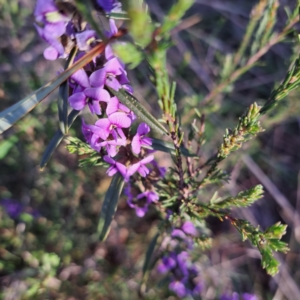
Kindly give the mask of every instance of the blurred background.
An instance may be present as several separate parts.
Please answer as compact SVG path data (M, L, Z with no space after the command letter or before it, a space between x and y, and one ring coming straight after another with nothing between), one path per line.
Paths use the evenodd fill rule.
M93 236L96 231L102 201L110 182L103 169L95 167L86 169L78 167L78 156L67 153L65 141L59 146L46 168L40 172L39 162L45 148L58 128L56 91L45 100L33 111L0 137L0 300L31 299L177 299L168 289L163 277L154 271L150 275L147 294L143 296L138 293L141 280L143 260L148 243L156 232L157 215L153 208L142 220L127 206L125 196L121 199L112 229L106 243L95 242ZM198 254L202 272L203 289L202 294L203 299L220 299L223 294L230 295L234 292L255 294L260 299L299 299L300 291L299 254L300 232L300 137L300 114L299 90L295 90L262 120L264 132L233 155L221 166L231 174L231 180L220 189L220 196L234 195L240 191L261 183L265 189L265 196L249 209L236 209L232 215L248 220L264 229L279 221L288 224L288 232L284 238L291 250L287 255L277 254L281 266L280 273L273 278L267 275L261 267L259 252L247 242L243 243L238 232L226 222L212 218L207 220L213 240L211 249ZM198 109L205 121L205 139L200 160L206 161L221 143L225 128L233 128L246 108L255 101L262 104L267 100L273 88L283 79L300 50L297 40L297 23L293 23L292 30L284 30L288 22L288 12L297 8L296 0L264 1L275 7L269 21L273 21L273 32L284 33L285 39L271 47L266 40L265 51L249 70L203 105L208 97L224 79L225 67L229 57L237 50L242 40L249 22L252 9L259 1L247 0L196 0L181 24L172 33L173 46L169 51L168 71L178 87L176 95L183 129L187 129L197 114L193 108ZM0 112L55 77L63 65L63 61L49 62L42 55L46 45L37 34L33 25L34 0L0 0ZM159 116L156 94L148 78L147 64L143 64L128 73L137 97L154 115ZM153 1L148 3L154 19L160 22L174 1ZM70 135L82 138L79 117L70 131ZM245 53L250 57L256 53L256 41L253 37ZM171 164L171 159L159 152L156 157L164 165ZM208 189L207 200L211 197Z

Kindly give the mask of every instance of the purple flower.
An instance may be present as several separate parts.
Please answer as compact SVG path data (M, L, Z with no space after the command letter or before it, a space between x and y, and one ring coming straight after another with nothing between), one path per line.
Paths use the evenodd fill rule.
M151 162L154 158L154 156L153 155L149 155L137 163L136 163L129 167L127 172L125 180L127 180L128 181L130 177L131 176L136 172L138 172L142 177L146 177L149 173L150 172L148 168L145 165Z
M187 234L193 236L197 236L198 234L196 229L194 225L191 221L186 221L182 226L182 230Z
M69 82L71 86L71 87L76 88L78 85L83 88L89 88L90 86L89 79L84 69L80 69L74 73L70 76ZM83 91L83 90L84 89L80 90Z
M99 129L94 125L86 125L83 119L82 128L82 132L85 138L85 139L90 145L93 149L99 152L103 146L104 147L105 147L107 152L109 156L114 157L117 153L117 147L120 146L124 146L126 145L126 141L127 140L118 138L117 140L104 140L102 137L104 136L99 135Z
M96 37L96 32L93 30L86 30L75 34L76 42L76 44L79 50L82 51L86 51L90 50L91 46L92 43L96 40L95 35Z
M112 97L109 102L106 109L106 114L109 116L114 113L119 111L120 110L127 113L128 114L130 113L130 109L126 107L126 106L119 102L118 98L116 97Z
M186 296L187 292L186 288L185 287L184 283L180 282L182 281L175 280L170 283L169 288L171 290L175 293L176 293L178 297L182 297Z
M107 62L102 69L100 69L92 73L90 77L90 82L93 87L104 87L104 85L106 85L116 90L118 90L124 85L129 83L124 67L117 58L114 57Z
M22 213L27 212L26 208L24 205L17 201L10 199L4 199L0 200L0 205L3 206L7 214L13 219L18 219L18 218ZM40 214L37 210L33 210L31 208L29 214L36 218L40 216Z
M132 208L134 208L138 217L143 217L146 213L148 210L149 205L153 202L156 202L159 198L158 194L156 192L152 191L146 191L140 194L136 197L137 201L135 202L133 201L133 197L131 196L130 195L127 201L128 205ZM139 200L144 200L143 202Z
M38 0L36 5L34 14L37 22L44 26L42 27L35 25L35 26L39 34L44 40L50 44L50 47L44 51L44 57L50 60L54 60L61 56L63 56L64 52L64 48L57 38L63 35L66 31L66 25L69 20L66 16L62 15L59 11L53 0Z
M177 264L176 261L176 257L174 253L170 253L170 255L169 256L165 256L162 258L162 262L159 264L157 268L158 272L163 273L163 274L168 272L174 268L175 268Z
M126 166L114 160L110 157L106 155L103 159L111 165L107 171L106 173L110 176L112 176L118 172L120 172L123 176L124 178L126 175L126 170L127 172Z
M106 140L110 134L111 134L116 141L117 141L119 137L122 139L126 140L126 138L122 130L122 128L129 128L131 125L132 121L131 116L123 112L116 112L108 116L108 118L104 118L97 121L96 121L95 125L99 128L98 129L99 136L101 136L103 140Z
M101 112L101 107L99 102L107 102L110 100L110 96L108 92L105 90L101 88L87 88L83 91L75 93L69 97L69 102L71 107L76 110L82 110L87 104L92 114L96 114L101 115L102 111Z
M142 145L143 146L151 146L152 144L152 139L144 136L150 132L150 127L145 123L141 123L138 128L137 131L136 135L133 137L132 142L131 144L133 153L138 154L140 153Z
M245 293L242 294L242 299L245 300L258 300L257 296L253 294Z

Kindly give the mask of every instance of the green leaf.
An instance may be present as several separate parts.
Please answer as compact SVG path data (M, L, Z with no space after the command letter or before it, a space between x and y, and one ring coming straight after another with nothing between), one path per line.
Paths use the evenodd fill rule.
M115 96L125 105L131 110L146 123L153 129L157 131L161 134L165 134L169 135L168 131L164 128L162 124L158 122L158 120L150 114L142 104L133 96L128 93L123 89L121 89L117 91L108 86L106 86L109 91Z
M68 82L67 80L61 84L59 88L58 106L59 126L63 134L67 134L68 132L68 107L69 89ZM65 66L65 69L68 69L73 63L78 49L77 47L73 47L70 54Z
M170 155L175 155L175 149L173 144L159 139L153 138L152 139L152 144L151 149L152 147L155 151L156 150L164 152L172 154ZM181 154L187 157L194 157L197 155L192 153L189 150L182 146L180 148Z
M0 134L11 127L15 123L27 114L38 104L44 99L52 92L64 82L75 72L84 66L91 61L94 56L96 56L104 51L106 43L101 43L96 46L89 52L80 59L69 68L63 72L50 82L43 86L12 106L0 113Z
M43 169L49 161L55 150L63 139L64 135L60 129L59 129L53 137L45 150L40 163L40 168ZM68 119L68 124L69 128L73 123L77 116L79 115L80 111L74 110L69 114Z
M0 160L4 158L8 154L9 150L13 147L18 140L19 139L15 136L10 136L7 140L3 140L0 144Z
M112 45L115 55L118 57L127 65L129 69L133 69L134 68L140 64L144 57L143 53L134 45L133 44L128 42L124 43L116 43Z
M107 14L107 17L112 19L119 20L129 20L129 18L127 12L123 11L119 11L121 12L112 12Z
M151 262L152 258L157 242L158 239L160 235L158 232L152 239L150 243L146 252L145 257L143 268L143 282L141 286L141 290L143 293L146 289L146 283L148 276L148 274L151 268Z
M118 201L124 185L124 180L123 176L119 173L118 173L114 175L110 185L106 193L104 201L102 207L99 220L98 227L99 238L102 242L103 241L105 240L110 230L111 223L114 217L115 212L116 212Z
M130 20L128 25L130 34L131 34L135 42L141 46L141 47L145 47L151 42L154 29L155 29L154 25L151 23L151 19L148 13L148 8L144 1L128 0L128 15Z
M150 243L146 253L145 255L145 259L143 267L143 276L145 276L145 274L149 269L152 256L155 249L155 247L157 243L157 241L160 235L158 232L152 239Z

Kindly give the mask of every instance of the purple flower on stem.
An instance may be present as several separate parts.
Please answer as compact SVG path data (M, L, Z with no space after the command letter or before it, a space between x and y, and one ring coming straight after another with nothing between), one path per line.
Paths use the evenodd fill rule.
M96 114L101 115L102 111L101 112L101 107L99 102L107 102L110 100L110 96L108 92L106 90L99 88L88 88L83 91L84 92L79 92L75 93L69 97L69 102L71 107L76 110L82 110L87 104L92 114Z
M109 156L114 157L117 153L117 147L120 146L124 146L126 145L126 141L127 140L118 138L116 142L113 138L113 140L107 140L109 139L104 140L98 133L99 133L97 126L93 125L86 125L83 119L82 128L82 132L85 138L85 139L90 145L93 149L99 152L103 146L104 147L105 147L107 152Z
M153 202L156 202L159 198L159 197L156 192L152 191L146 191L140 194L136 197L137 201L138 202L133 202L133 198L132 196L128 198L127 202L130 207L135 209L138 217L143 217L146 213L148 210L149 205ZM141 200L145 200L143 202L139 201Z
M44 51L44 57L49 60L54 60L61 56L63 56L64 52L64 48L58 40L58 38L64 34L66 30L66 25L69 20L66 16L62 15L59 11L53 0L38 0L36 5L34 14L37 22L42 23L43 27L36 25L35 26L39 34L44 40L51 45Z
M120 138L126 140L126 138L122 130L122 128L129 128L131 125L132 121L131 116L123 112L116 112L105 118L101 119L96 122L95 124L98 128L98 132L99 136L101 136L103 140L106 140L110 134L111 134L116 141Z
M149 173L150 172L148 168L145 165L151 162L154 158L154 156L153 155L149 155L137 163L136 163L129 167L127 172L125 180L127 180L128 181L130 177L131 176L136 172L138 172L142 177L146 177Z
M138 128L137 131L136 135L133 137L132 142L131 144L133 153L138 154L140 153L142 145L143 146L151 146L152 144L152 139L144 136L150 132L150 127L145 123L141 123Z
M91 46L92 43L96 40L95 35L96 37L96 32L93 30L86 30L75 34L76 42L76 44L79 50L82 51L86 51L90 50Z
M111 165L108 169L106 173L110 176L112 176L116 174L119 171L125 178L127 170L126 166L114 160L110 157L106 155L103 159Z
M158 272L162 273L163 274L168 272L174 268L175 268L177 263L176 262L176 257L174 253L170 253L170 255L169 256L165 256L162 258L162 262L159 264L157 268Z
M178 280L175 280L171 282L169 286L169 289L173 291L173 292L177 294L177 296L182 298L182 297L186 296L187 292L187 291L185 287L184 283Z
M104 87L104 85L106 85L116 90L118 90L124 85L129 83L124 67L117 58L113 57L115 58L110 59L104 66L103 68L96 71L90 76L90 82L92 86L97 87Z
M120 110L127 113L130 113L130 109L125 106L124 104L120 103L120 102L117 97L112 97L107 106L106 110L106 114L109 116L114 113L120 111Z
M182 230L187 234L193 236L197 236L198 234L196 229L194 225L191 221L186 221L182 226Z

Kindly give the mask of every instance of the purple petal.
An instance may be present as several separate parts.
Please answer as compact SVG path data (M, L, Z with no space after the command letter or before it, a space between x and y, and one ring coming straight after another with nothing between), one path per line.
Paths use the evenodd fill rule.
M174 281L170 283L169 288L171 290L177 294L177 296L181 298L185 296L187 292L185 286L182 282L178 281Z
M61 36L65 33L66 27L66 26L65 22L61 21L60 22L54 23L47 23L43 29L44 31L44 38L46 39L57 38Z
M157 202L155 201L159 200L159 197L157 193L152 191L151 190L148 194L148 198L149 202Z
M69 100L68 98L71 107L76 110L81 110L85 107L86 103L86 97L84 93L80 92L81 93L76 93L69 97Z
M108 92L102 88L88 88L84 90L85 95L90 98L96 100L104 102L109 102L110 100L110 96Z
M184 240L186 237L185 233L181 230L179 229L174 229L172 232L171 237L175 238L179 238Z
M141 145L144 146L151 146L152 144L152 139L147 137L143 137L141 141Z
M127 169L125 165L122 164L117 162L116 165L116 166L118 170L125 179L126 177Z
M102 119L100 119L96 121L95 125L101 129L106 130L108 130L111 124L112 123L108 120L110 119L104 118Z
M89 101L88 104L90 110L92 114L94 114L101 115L102 111L101 113L101 108L99 102L100 101L96 101L92 100L94 101Z
M114 166L113 166L109 167L109 168L106 172L108 176L111 176L115 175L118 171L116 167Z
M147 206L143 207L136 207L138 206L135 207L136 215L141 218L142 216L143 218L148 210L148 207Z
M116 57L114 57L105 64L105 69L106 73L112 74L116 76L117 75L121 75L123 71L123 68L119 61Z
M107 106L106 111L107 115L109 116L114 113L118 111L119 107L119 99L118 101L117 97L112 97L109 102Z
M81 86L86 88L90 87L89 81L88 77L86 73L83 69L80 69L74 73L70 78L71 80L75 82Z
M141 164L140 168L138 170L139 174L143 177L146 177L149 173L150 172L148 168L144 165Z
M143 122L144 123L142 123L138 126L137 133L142 136L143 135L144 135L150 132L150 128L148 124L147 126L147 124Z
M59 53L58 52L54 47L51 46L45 49L43 54L45 59L50 60L55 60L59 57Z
M94 40L95 42L95 36L96 34L94 30L86 30L82 32L76 34L76 43L80 51L85 51L89 50L90 46L90 45Z
M140 162L137 163L132 165L128 168L127 173L127 179L128 179L138 170L140 166Z
M122 128L129 128L131 125L132 121L130 117L125 113L121 112L116 112L108 116L109 121L116 126Z
M106 154L103 158L103 160L110 164L115 165L116 163L116 161L112 159L112 158L107 155Z
M43 15L48 12L58 11L56 10L58 10L54 2L55 1L49 0L48 1L42 0L37 0L34 12L34 14L38 22L42 22L43 20Z
M108 76L106 79L105 84L106 86L110 87L115 90L117 91L121 88L122 88L121 84L119 82L116 78L112 76Z
M107 144L106 147L107 152L109 156L114 157L117 153L117 147L115 145L111 145Z
M150 155L146 157L140 161L142 163L140 164L145 164L150 163L153 159L154 161L154 156L152 155Z
M194 225L191 221L187 221L182 225L182 229L185 233L193 236L197 236L198 234L198 233Z
M111 19L109 19L110 31L110 37L114 35L118 32L118 29L116 25L115 20Z
M121 103L119 103L119 109L127 113L130 113L130 109L128 107ZM131 119L133 119L132 117Z
M133 153L138 154L140 153L141 149L140 136L136 134L133 138L131 144L132 149Z
M103 88L105 83L106 77L106 73L105 68L103 68L101 69L96 71L92 73L89 79L90 79L90 83L92 87L99 87Z
M112 47L109 45L107 45L105 49L105 58L108 60L112 59L113 57L114 59L114 55Z
M122 72L118 77L118 79L121 85L125 85L129 83L130 82L125 71L123 69Z

